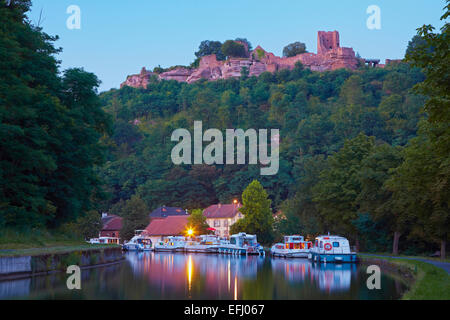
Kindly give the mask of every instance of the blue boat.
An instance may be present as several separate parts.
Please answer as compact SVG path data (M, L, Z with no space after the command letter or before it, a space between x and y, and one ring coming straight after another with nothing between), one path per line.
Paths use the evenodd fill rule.
M357 262L357 256L355 252L351 252L349 241L345 238L340 236L333 236L328 235L324 236L320 236L316 237L315 242L313 247L310 251L308 257L312 261L320 263L352 263Z

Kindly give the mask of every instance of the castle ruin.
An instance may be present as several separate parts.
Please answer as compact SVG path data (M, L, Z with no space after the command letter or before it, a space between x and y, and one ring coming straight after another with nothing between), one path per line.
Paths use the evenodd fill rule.
M311 53L305 53L292 57L278 57L259 46L249 53L247 48L248 58L230 58L225 61L218 61L214 55L205 56L201 58L198 68L194 69L183 67L178 67L166 72L159 74L147 71L144 67L140 74L128 76L126 81L120 87L127 86L138 88L146 88L151 76L155 76L161 80L173 80L190 83L203 79L211 80L224 79L241 76L241 72L244 67L249 71L249 76L258 76L264 72L274 72L285 69L293 69L296 63L300 62L306 67L314 71L328 71L343 68L347 68L353 70L357 68L360 63L365 63L368 61L356 57L354 50L351 48L340 47L339 31L334 31L330 32L320 31L318 33L317 54ZM373 66L384 67L384 65L378 64L373 64Z

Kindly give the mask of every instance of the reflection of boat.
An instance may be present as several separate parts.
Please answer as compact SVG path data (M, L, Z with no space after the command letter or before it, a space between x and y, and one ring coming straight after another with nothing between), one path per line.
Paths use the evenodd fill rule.
M225 243L226 244L220 244L218 248L218 252L221 253L231 254L246 255L252 254L257 255L264 255L265 253L263 248L257 241L256 235L249 235L245 233L241 233L230 236L229 244Z
M306 259L298 260L273 259L272 259L271 262L272 270L274 274L280 274L284 276L284 278L291 282L301 283L305 281L311 275L312 263Z
M349 242L346 238L338 236L322 236L316 237L315 242L313 247L310 251L308 258L314 261L319 262L330 262L334 263L355 262L357 261L357 257L355 252L351 252Z
M150 238L146 236L144 231L142 230L136 230L135 232L135 236L129 241L124 244L122 248L126 251L148 251L152 250L152 242Z
M184 251L186 241L185 237L181 236L169 236L163 241L154 245L154 250L157 251L176 252L180 251Z
M313 277L321 291L325 291L329 293L339 291L347 291L350 289L352 276L352 271L356 273L356 265L352 264L329 264L327 265L321 264L320 267L313 268Z
M309 241L305 241L303 236L294 235L292 236L284 236L284 243L278 243L272 246L271 253L273 256L277 256L289 258L307 258L309 251L313 244Z
M219 237L215 235L202 235L198 237L198 241L187 241L185 245L185 251L188 252L196 252L211 253L215 253L219 250L218 249L221 242Z

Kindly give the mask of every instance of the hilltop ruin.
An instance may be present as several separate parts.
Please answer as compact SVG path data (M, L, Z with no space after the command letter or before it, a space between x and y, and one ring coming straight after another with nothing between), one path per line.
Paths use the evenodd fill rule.
M156 76L161 80L173 80L190 83L203 79L210 80L225 79L241 76L241 72L244 67L249 71L249 76L258 76L265 71L274 72L285 69L293 69L298 60L306 67L314 71L328 71L343 68L356 69L359 63L367 63L373 66L382 67L385 65L380 65L378 60L368 60L357 58L353 49L340 46L339 31L334 31L330 32L318 31L317 54L313 53L305 53L289 58L275 56L274 54L266 51L260 46L256 47L253 51L248 52L248 58L230 58L225 61L218 61L215 55L203 56L200 61L199 67L195 69L191 69L184 67L177 67L169 71L160 74L154 73L143 68L140 74L132 75L128 76L126 81L120 87L127 86L138 88L146 88L149 81L152 76Z

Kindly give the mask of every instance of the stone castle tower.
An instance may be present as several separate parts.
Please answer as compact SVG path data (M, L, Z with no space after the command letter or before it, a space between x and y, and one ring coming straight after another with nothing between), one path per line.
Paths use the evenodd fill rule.
M317 54L324 54L335 49L340 48L339 33L338 31L327 32L323 31L319 31L318 34L317 50Z

